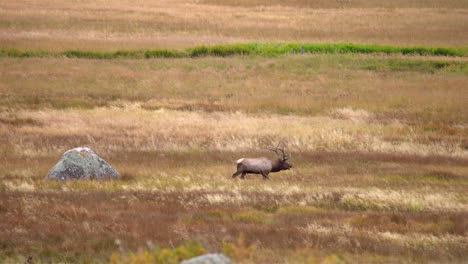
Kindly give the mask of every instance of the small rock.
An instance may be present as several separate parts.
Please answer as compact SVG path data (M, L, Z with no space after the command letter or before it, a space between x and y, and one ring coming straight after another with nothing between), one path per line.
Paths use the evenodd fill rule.
M231 260L222 254L206 254L197 257L186 260L181 262L181 264L232 264Z
M45 179L58 180L83 179L115 179L120 178L120 174L105 161L89 148L85 147L79 147L66 151L61 158L61 160L51 169Z

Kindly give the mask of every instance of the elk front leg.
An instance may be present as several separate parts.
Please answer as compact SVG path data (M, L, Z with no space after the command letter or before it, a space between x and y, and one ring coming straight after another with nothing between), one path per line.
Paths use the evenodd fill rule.
M267 172L261 172L262 175L264 180L268 180L269 178L269 177Z

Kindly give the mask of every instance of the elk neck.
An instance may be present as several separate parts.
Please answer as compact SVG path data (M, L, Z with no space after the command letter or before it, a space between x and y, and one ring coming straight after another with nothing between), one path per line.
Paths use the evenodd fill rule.
M272 162L272 168L271 172L277 172L281 170L282 170L283 166L282 165L281 159L280 161L279 159Z

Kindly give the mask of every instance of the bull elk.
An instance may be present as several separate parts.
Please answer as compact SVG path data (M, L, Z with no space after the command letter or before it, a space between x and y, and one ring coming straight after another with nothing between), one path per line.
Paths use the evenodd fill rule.
M284 147L282 148L274 147L276 148L267 148L267 149L276 153L280 157L276 160L271 160L267 158L242 158L237 161L237 171L231 176L234 178L241 174L241 179L244 179L245 175L249 173L254 174L261 174L264 180L269 179L269 172L277 172L283 170L289 170L293 166L286 162L290 157L285 154Z

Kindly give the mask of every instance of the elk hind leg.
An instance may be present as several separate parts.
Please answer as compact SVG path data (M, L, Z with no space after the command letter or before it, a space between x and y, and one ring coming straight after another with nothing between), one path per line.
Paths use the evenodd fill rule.
M236 172L232 175L232 178L234 178L241 174L242 172L243 174L243 170L242 169L238 167Z
M243 179L245 179L245 175L248 174L246 172L242 172L242 174L240 178Z

